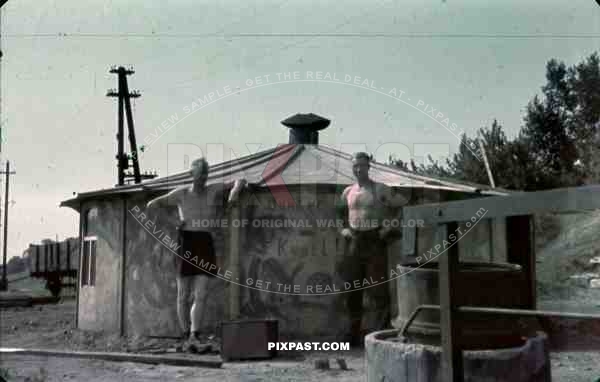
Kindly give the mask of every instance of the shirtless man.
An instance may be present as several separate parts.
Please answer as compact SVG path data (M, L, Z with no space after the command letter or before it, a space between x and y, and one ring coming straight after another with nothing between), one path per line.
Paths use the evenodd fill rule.
M202 224L203 221L219 221L226 202L218 199L219 191L231 189L227 203L235 202L246 183L245 179L238 180L233 184L227 184L222 187L206 187L209 167L208 162L203 158L193 160L190 170L193 180L192 186L180 186L167 194L152 200L147 204L147 208L152 208L176 205L180 219L179 232L179 254L178 258L179 266L177 278L177 311L181 329L184 333L184 338L189 338L188 346L194 351L199 342L199 331L201 316L203 312L209 278L217 276L181 258L191 259L197 256L198 260L197 265L201 261L216 265L215 253L211 228L215 224ZM193 306L189 307L191 294L193 298Z
M380 183L375 182L369 178L370 163L371 157L366 153L360 152L353 155L353 173L358 182L348 187L343 191L340 201L340 212L346 224L340 233L349 243L349 250L341 265L341 271L345 282L353 283L355 279L360 281L361 286L364 279L380 282L388 280L388 271L386 242L392 232L391 225L391 219L397 218L397 209L406 203L406 199L399 195L395 195L392 188ZM363 334L361 330L361 325L363 313L363 291L365 291L372 305L371 309L376 313L378 330L387 326L390 319L389 300L389 286L386 282L376 286L345 293L345 302L351 318L351 342L356 345L362 342Z

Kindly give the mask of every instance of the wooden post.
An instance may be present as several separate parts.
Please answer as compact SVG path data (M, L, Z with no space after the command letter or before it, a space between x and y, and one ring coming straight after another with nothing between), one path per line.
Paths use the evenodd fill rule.
M235 224L230 224L231 229L230 230L229 248L230 268L233 274L239 276L240 272L239 248L240 246L240 228L235 226ZM238 283L232 282L230 283L229 306L229 318L232 320L238 319L240 311L240 287ZM230 212L230 218L232 223L240 220L240 208L237 202L232 208Z
M405 226L403 228L402 241L401 246L402 244L402 255L409 255L414 256L418 254L417 249L417 239L418 231L416 227L411 227Z
M50 269L49 255L48 251L49 245L47 242L45 245L44 243L44 260L45 258L44 265L44 278L47 279L48 277L48 273Z
M79 227L79 231L77 245L78 268L76 276L76 299L75 322L75 328L79 328L79 319L78 321L79 313L79 301L81 285L82 275L83 241L83 227L85 218L83 212L83 206L80 201L78 211L80 211Z
M493 260L494 262L507 263L506 238L506 218L502 217L496 217L490 219L491 225L491 239L493 250L494 255Z
M61 255L60 246L60 242L57 241L55 244L56 258L57 263L56 265L56 269L61 275L61 261L60 259Z
M35 245L35 253L36 251L35 258L35 266L36 274L40 272L40 255L41 257L40 251L40 247L39 245Z
M459 258L458 241L453 243L451 247L439 257L439 281L440 303L440 320L442 352L442 372L444 376L449 377L448 381L455 382L460 382L464 381L464 377L462 353L460 341L461 335L460 316L456 304L457 280L459 276ZM437 238L443 240L447 238L449 233L454 233L458 227L457 223L452 222L447 224L440 225L440 229Z
M487 228L488 243L489 257L488 262L492 263L496 262L495 244L494 237L494 227L495 219L485 219L484 224L486 224Z
M70 243L70 239L67 239L66 242L66 274L70 274L71 269L71 265L70 250L71 250Z
M123 197L122 202L123 206L122 211L121 249L120 270L120 306L119 328L120 336L125 336L127 331L127 300L127 247L127 198Z
M511 216L507 218L507 262L520 265L526 278L526 288L523 292L528 298L527 307L534 310L536 306L536 287L535 252L532 227L533 221L530 215L521 215L519 216Z

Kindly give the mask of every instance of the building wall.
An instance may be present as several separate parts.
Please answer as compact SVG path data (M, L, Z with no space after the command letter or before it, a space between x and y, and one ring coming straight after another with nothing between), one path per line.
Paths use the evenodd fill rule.
M81 269L79 275L78 328L85 330L93 330L118 331L120 320L120 297L121 287L120 283L122 234L122 200L98 200L82 204L81 218L83 219L89 209L96 208L98 215L96 227L94 233L97 237L96 252L96 280L94 286L81 286Z
M303 190L290 190L298 206L294 207L277 207L271 194L267 192L256 195L255 205L241 209L241 218L251 222L240 238L240 279L242 284L252 286L257 289L240 287L240 316L246 318L271 318L279 320L280 333L283 338L287 337L308 339L339 336L344 333L348 325L339 294L329 295L317 295L316 285L323 285L323 292L327 284L333 292L334 284L341 289L343 283L336 271L336 265L341 259L343 249L335 227L318 229L317 221L335 221L334 195L332 191L320 191L307 192ZM287 228L264 227L262 222L282 222L292 226ZM314 295L288 294L296 288L302 293L309 293L307 289L308 285L313 286ZM258 279L263 283L259 288L255 287Z
M210 279L209 292L202 318L203 330L213 332L218 322L222 320L250 318L269 318L279 320L281 338L316 339L340 338L349 331L349 321L344 306L345 293L328 295L322 293L337 289L343 291L344 281L338 271L345 252L344 242L339 238L336 227L319 227L318 221L336 221L335 199L342 190L306 186L300 189L290 189L297 207L278 207L268 190L243 195L238 209L230 210L232 214L238 212L240 221L246 221L246 229L235 228L232 219L216 238L217 262L222 274L229 270L232 275L231 282L217 278ZM176 310L176 253L171 244L177 242L177 217L175 208L163 208L153 212L145 211L145 204L157 195L148 193L141 193L130 197L125 201L97 202L102 223L98 238L98 262L97 285L93 288L84 287L80 292L79 322L82 329L120 330L121 252L123 218L125 227L124 333L130 335L175 336L181 335ZM411 203L436 202L446 198L439 190L412 195ZM388 247L389 269L393 269L402 260L400 239ZM396 312L398 293L393 280L380 287L389 287L392 312ZM313 286L313 295L287 294L285 288L298 289L305 294L309 285ZM266 227L263 222L287 222L288 227ZM432 242L431 236L419 235L422 246ZM366 311L367 329L370 324L370 313ZM316 285L322 285L321 294L316 289Z
M234 245L229 242L233 234L233 220L228 219L228 226L217 239L217 261L222 274L230 270L233 283L215 277L209 284L210 290L202 320L204 330L213 331L219 320L254 318L273 318L279 320L280 334L283 338L321 339L338 337L348 332L349 322L344 309L343 294L324 295L317 292L316 286L342 289L344 282L338 272L338 266L344 254L344 247L335 227L319 228L317 221L336 222L335 202L336 192L330 188L317 190L313 185L291 191L297 207L277 207L270 192L262 191L241 197L238 220L248 222L245 229L238 229L238 241ZM165 208L149 214L143 207L154 195L140 195L127 201L126 300L126 333L162 336L175 336L180 334L176 310L176 268L175 255L166 244L177 239L175 208ZM277 292L286 292L286 286L293 290L295 285L303 293L307 293L307 285L313 285L314 295L297 295ZM283 222L296 222L296 227L266 227L262 222ZM383 287L394 288L391 282ZM237 248L237 256L231 254ZM257 279L263 284L257 287Z
M298 207L276 207L272 195L267 192L255 196L254 207L248 206L242 210L243 218L253 222L285 220L306 221L305 227L287 228L266 228L249 226L240 239L242 251L240 256L241 280L247 284L247 278L262 281L262 290L269 281L269 293L256 289L240 287L240 317L273 318L279 320L281 336L285 338L319 339L340 338L349 333L350 322L344 303L348 293L336 293L329 295L317 292L314 287L321 284L323 293L333 290L345 291L345 280L340 272L340 266L347 251L346 244L339 236L337 227L319 227L318 222L336 221L335 203L342 190L307 186L290 190ZM400 239L388 245L388 270L394 269L400 260ZM379 284L374 288L389 288L392 311L396 310L396 293L395 280ZM366 307L363 318L365 330L372 329L377 315ZM302 294L309 293L308 286L313 286L312 295L279 294L285 285L296 286ZM421 200L409 190L407 196L411 203ZM365 307L370 306L370 301L364 296Z
M177 267L177 250L173 245L178 239L176 227L177 223L176 209L172 207L160 208L153 212L145 209L146 203L157 195L143 194L127 200L126 220L126 257L125 332L130 335L177 336L181 335L176 309L177 291L176 283ZM227 282L214 278L209 281L209 293L202 319L202 330L213 331L217 322L224 319L225 297ZM224 261L224 237L216 237L217 263Z

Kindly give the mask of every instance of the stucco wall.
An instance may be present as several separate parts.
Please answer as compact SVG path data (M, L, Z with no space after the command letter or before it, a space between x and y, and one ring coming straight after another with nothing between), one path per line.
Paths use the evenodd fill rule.
M328 285L333 289L333 284L340 286L343 282L336 273L336 263L340 258L341 245L337 240L336 227L317 229L317 219L336 219L332 193L323 192L310 195L299 190L292 190L292 195L299 205L295 207L276 207L269 193L257 194L258 205L241 209L242 219L252 222L242 235L240 249L240 279L244 285L252 284L254 288L257 280L261 280L264 291L243 287L240 291L240 312L243 317L272 318L279 320L280 334L284 336L303 338L340 335L346 325L341 309L339 295L325 295L303 296L296 293L288 295L284 292L294 292L294 288L301 293L307 293L307 286L311 285L316 295L316 285ZM281 228L263 227L262 222L280 221L292 225L296 222L297 227ZM267 290L266 282L270 283Z
M126 259L126 303L125 307L126 323L126 333L135 335L176 336L181 334L176 310L177 288L176 290L177 251L170 245L177 242L177 217L175 208L162 208L152 212L146 211L144 206L152 197L147 194L127 201L127 229L126 240L127 244ZM227 285L225 281L216 278L209 281L209 296L202 317L202 329L213 331L218 321L223 320L226 302L225 293ZM216 238L217 263L224 261L224 237Z
M211 279L209 296L202 320L204 330L213 331L218 321L242 318L273 318L279 320L281 338L312 339L340 338L349 331L349 321L344 308L344 294L323 295L333 289L343 290L344 282L337 269L345 253L344 243L338 236L336 227L319 227L318 221L336 221L335 199L341 191L326 187L307 186L301 189L289 189L296 203L296 207L278 207L268 189L243 195L239 207L240 219L247 222L246 228L238 230L238 242L232 243L229 238L236 237L232 219L216 240L217 262L222 274L231 271L231 282L217 278ZM177 241L175 208L162 208L153 213L145 210L145 203L157 195L145 194L127 198L125 210L126 244L125 260L126 264L124 316L125 333L131 335L176 336L180 334L176 311L176 254L168 247ZM102 228L98 235L98 263L97 286L93 288L83 288L80 292L80 328L87 329L119 330L121 274L120 269L123 201L99 202ZM411 191L411 203L435 202L446 199L446 195L438 191L419 192ZM393 269L402 260L399 240L388 246L389 269ZM397 296L396 284L393 280L385 285L389 289L393 317L396 310ZM296 227L265 227L263 221L270 222L296 222ZM313 295L286 294L285 285L306 294L309 285L313 286ZM474 236L477 248L482 246L486 233L477 231ZM420 247L432 244L432 238L424 234L419 236ZM480 256L481 249L467 250ZM317 284L323 286L320 294L316 289ZM256 280L261 280L261 285L257 287ZM367 311L367 328L370 318Z
M81 217L84 218L86 210L96 207L98 214L96 228L94 233L97 237L96 252L96 278L94 286L81 286L81 277L79 282L78 328L85 330L95 330L115 331L119 330L120 318L120 295L121 289L120 280L121 268L122 202L118 200L111 201L96 201L83 204Z
M270 193L255 195L254 207L250 206L242 209L243 218L251 222L289 220L304 222L306 227L268 228L249 226L240 239L242 251L240 259L243 283L247 284L247 278L262 280L262 290L269 281L269 292L244 287L240 289L241 315L249 317L278 318L282 337L309 339L340 338L349 332L350 321L344 306L345 293L324 294L336 289L343 292L347 281L340 273L340 266L347 249L343 240L339 237L337 227L319 227L319 222L330 222L336 219L335 201L341 191L322 187L313 189L290 189L297 207L277 207ZM396 241L388 246L388 269L393 269L399 260L400 242ZM395 304L395 281L379 284L377 288L388 288L390 292L390 304ZM374 314L367 309L364 316L366 329L373 324ZM273 292L286 292L285 285L298 287L300 294L281 294ZM320 294L316 289L316 285L322 285ZM369 306L369 301L365 296L365 306ZM309 286L313 286L312 292L308 291ZM313 295L299 295L309 293Z
M344 253L343 243L338 236L336 227L319 228L317 221L336 221L335 190L328 188L318 190L314 187L291 190L297 207L277 207L271 194L266 190L243 196L239 208L241 221L247 221L246 229L240 229L238 245L239 266L230 261L231 251L229 240L233 228L232 219L217 241L217 259L223 273L228 270L232 275L231 281L241 284L238 288L237 314L231 311L232 283L221 279L211 279L210 292L203 318L204 330L212 330L219 320L243 318L274 318L280 320L280 336L291 338L328 338L339 337L348 331L349 322L345 313L342 294L325 295L317 293L316 286L321 285L324 293L326 286L342 289L345 280L341 279L337 269ZM126 308L126 333L162 336L180 335L176 312L175 256L165 243L176 239L176 210L166 208L150 214L143 207L151 195L144 195L127 201ZM314 296L307 296L274 292L286 292L285 286L296 286L303 293L307 293L307 285L313 285ZM276 222L296 222L296 227L265 227L264 222ZM395 290L391 282L384 286ZM256 280L261 280L262 284L257 289ZM390 264L395 260L390 255Z

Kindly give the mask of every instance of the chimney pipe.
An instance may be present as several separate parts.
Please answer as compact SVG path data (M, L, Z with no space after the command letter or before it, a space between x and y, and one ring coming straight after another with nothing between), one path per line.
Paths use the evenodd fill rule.
M290 128L289 137L289 144L319 144L318 131L326 128L330 125L330 120L324 118L314 114L310 113L308 114L297 114L288 118L280 123L289 128Z

